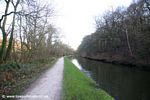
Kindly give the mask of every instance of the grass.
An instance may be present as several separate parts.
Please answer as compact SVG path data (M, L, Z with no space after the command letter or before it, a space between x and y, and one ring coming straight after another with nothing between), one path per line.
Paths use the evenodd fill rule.
M1 100L1 95L15 95L19 94L26 88L35 80L45 71L49 68L55 63L56 59L52 59L47 61L42 62L36 61L37 62L32 62L24 64L19 64L19 66L13 63L7 64L1 64L0 67L0 73L1 71L0 76L0 98Z
M107 94L104 90L96 88L96 84L93 80L88 77L83 73L72 63L70 61L68 58L65 58L64 61L64 72L63 89L63 100L114 100L111 96Z

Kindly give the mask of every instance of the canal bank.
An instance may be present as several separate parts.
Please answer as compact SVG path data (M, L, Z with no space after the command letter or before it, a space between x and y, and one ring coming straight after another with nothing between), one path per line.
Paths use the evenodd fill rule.
M95 81L94 81L88 77L82 72L77 68L76 67L69 59L65 58L64 61L64 71L63 88L63 100L114 100L110 95L103 90L98 88L97 87Z
M140 70L140 69L128 67L120 65L105 63L98 61L91 60L79 57L80 58L73 59L72 61L78 68L89 76L98 84L100 88L104 90L109 94L115 98L115 100L150 100L150 72L148 71Z
M117 65L121 65L132 68L136 68L141 70L150 71L150 62L148 61L143 61L141 60L142 61L138 60L140 61L133 59L135 58L127 57L122 57L122 60L121 57L119 59L106 57L107 58L96 57L92 56L88 57L90 56L78 56L80 57L91 60L98 61L105 63L113 64Z

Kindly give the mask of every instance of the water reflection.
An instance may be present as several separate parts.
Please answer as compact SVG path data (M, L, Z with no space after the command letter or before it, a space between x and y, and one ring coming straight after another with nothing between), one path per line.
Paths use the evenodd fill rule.
M77 59L73 59L72 61L73 65L74 63L78 69L82 70L83 69L79 63L78 63Z
M104 89L106 91L111 95L117 100L150 100L150 72L146 71L140 71L140 70L127 67L118 65L115 65L103 63L97 61L93 61L82 58L78 58L78 62L76 60L76 64L77 62L79 67L80 66L83 71L85 71L85 70L91 73L90 76L96 81L100 88ZM74 64L76 65L75 62Z
M72 62L72 63L76 65L77 68L85 73L88 77L92 78L92 73L89 71L83 68L82 68L77 59L73 59Z

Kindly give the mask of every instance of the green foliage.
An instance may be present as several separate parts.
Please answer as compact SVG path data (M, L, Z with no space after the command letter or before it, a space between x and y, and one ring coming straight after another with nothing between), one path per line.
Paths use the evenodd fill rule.
M23 91L26 87L27 86L36 79L37 79L40 74L48 68L51 67L56 60L52 59L50 60L39 62L35 62L23 64L9 63L11 64L1 64L0 67L0 95L3 94L3 95L6 94L14 95L18 94Z
M0 64L0 72L6 71L9 70L16 70L20 68L20 65L16 63L12 62L14 63L2 64Z
M88 77L78 69L77 68L77 67L70 62L69 59L65 58L64 61L64 72L63 89L63 100L115 100L104 91L100 89L96 88L96 84L93 80Z

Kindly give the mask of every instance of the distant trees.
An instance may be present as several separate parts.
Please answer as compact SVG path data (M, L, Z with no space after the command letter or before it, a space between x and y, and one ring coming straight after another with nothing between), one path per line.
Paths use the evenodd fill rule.
M78 49L78 51L80 55L89 56L98 56L99 54L99 57L104 54L104 55L108 55L111 57L114 55L122 55L122 57L130 57L136 59L144 59L148 61L150 58L150 29L150 11L149 6L150 2L147 0L139 0L139 1L132 3L127 9L119 7L114 11L109 11L102 17L96 17L96 32L90 35L85 37L82 42Z
M53 6L46 4L40 2L42 1L28 0L0 0L1 4L0 5L4 7L3 11L1 11L0 16L0 34L2 31L2 36L0 46L0 63L4 63L4 62L12 60L13 61L25 62L34 60L47 59L52 56L64 55L62 54L66 51L62 51L64 52L57 50L63 48L58 48L59 46L69 50L71 50L70 47L66 46L60 42L60 36L58 31L50 22L51 17L54 15L54 8L51 7ZM5 6L3 5L2 4L5 4Z

